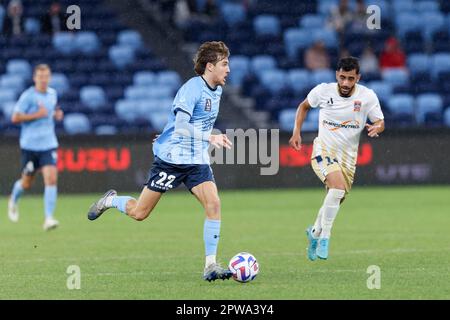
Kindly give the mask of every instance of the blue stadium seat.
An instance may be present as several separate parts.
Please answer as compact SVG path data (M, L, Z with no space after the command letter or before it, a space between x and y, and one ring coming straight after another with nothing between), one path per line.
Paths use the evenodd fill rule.
M5 119L9 122L13 113L14 107L15 109L16 102L14 101L1 102L1 92L0 95L0 112L1 110L3 114Z
M1 85L0 87L0 105L1 105L8 102L15 102L18 95L16 91L8 89L1 88Z
M254 56L251 61L251 69L252 73L258 76L264 71L267 70L274 69L277 67L275 58L274 57L267 55L257 55L259 56Z
M11 74L4 74L0 79L0 88L4 89L8 89L17 93L24 90L25 82L23 78L19 75Z
M54 88L57 92L59 96L63 95L68 91L70 87L68 79L64 74L60 73L53 73L51 77L50 83L50 87Z
M440 11L438 1L418 1L414 4L417 11L417 12L422 13L436 13Z
M391 96L388 101L387 106L390 112L395 115L402 115L410 117L414 117L415 113L414 106L414 97L408 94L398 94L396 95Z
M41 26L39 20L35 18L26 18L24 27L27 34L31 34L36 35L34 34L39 34L41 30Z
M375 92L379 99L380 100L384 101L388 101L391 96L393 92L393 88L391 84L387 82L379 81L370 81L372 82L368 83L367 87L371 89Z
M319 125L319 108L311 108L308 113L304 123L302 127L302 131L305 132L313 132L318 131Z
M130 86L125 89L124 96L127 100L141 100L149 98L149 93L148 88L150 87L144 86Z
M225 2L221 7L221 13L223 18L228 26L232 26L244 21L245 21L246 17L246 11L242 4L238 3L231 3Z
M330 14L333 8L338 6L338 0L322 0L318 1L318 6L317 11L321 14L327 16Z
M3 28L4 21L5 11L4 7L0 4L0 33L2 32Z
M108 54L110 59L116 67L121 68L121 69L132 63L135 59L135 53L133 48L129 46L115 45L117 46L114 46L110 47Z
M404 12L397 14L395 22L397 33L402 39L406 33L406 32L411 31L421 31L422 27L422 25L420 19L418 19L417 14L413 13Z
M230 59L230 69L231 71L228 77L231 84L238 86L240 86L241 85L243 80L250 70L250 59L246 56L241 55L237 55L235 56L231 56Z
M151 124L153 128L159 132L161 132L164 128L167 123L168 119L168 113L166 112L157 112L153 113L150 113L148 119Z
M287 55L291 58L296 58L299 49L304 49L310 46L312 42L312 37L310 33L306 30L298 28L288 28L284 33L284 43Z
M265 15L260 15L254 18L253 23L254 30L257 36L267 36L265 35L278 36L280 33L280 23L278 17L273 15L263 14Z
M405 86L409 84L409 77L408 73L405 69L401 68L385 68L382 73L382 80L390 84L395 87L400 86Z
M181 79L178 73L174 71L168 70L164 70L166 71L162 71L157 74L157 84L164 86L167 86L174 90L179 88L181 84Z
M409 12L411 13L416 11L416 9L415 2L412 0L395 0L397 1L392 1L392 6L396 15L403 12Z
M124 46L128 46L136 50L136 49L140 49L143 45L141 36L137 31L133 30L124 30L120 32L119 32L117 40L118 45Z
M312 85L316 85L322 83L336 82L335 72L330 69L319 69L311 72L311 79Z
M285 109L280 111L279 116L279 120L278 118L280 129L283 131L292 132L296 114L296 109Z
M274 70L266 70L261 73L261 77L260 79L262 84L273 94L277 93L286 87L286 81L287 79L286 72L282 70L276 69L272 69Z
M150 71L139 71L135 73L133 77L133 84L137 86L147 86L152 85L156 83L156 74Z
M448 106L444 112L444 122L445 126L450 127L450 106Z
M297 94L301 94L304 90L309 88L311 86L310 81L310 73L308 70L304 69L293 69L289 70L287 78L288 84L293 91Z
M67 133L71 135L78 134L85 134L90 132L91 128L90 122L88 117L85 114L81 113L73 113L65 115L63 122L64 129Z
M432 74L435 79L437 79L439 75L439 73L443 72L447 72L450 71L450 53L438 53L432 56Z
M6 70L8 74L18 75L25 79L29 79L30 78L32 73L32 69L28 61L27 61L23 59L13 59L8 61L6 66Z
M324 28L326 24L326 21L325 16L316 14L305 14L300 18L299 25L302 29L315 29Z
M329 48L337 48L338 44L338 40L337 37L336 32L332 30L322 29L318 29L313 31L313 35L312 36L313 42L322 41L323 41L326 47Z
M104 91L101 87L97 86L85 86L80 89L80 101L85 105L91 109L96 110L104 106L106 102L105 92Z
M75 35L69 32L59 32L55 34L54 34L52 39L53 47L58 51L66 55L75 53Z
M425 122L427 114L437 114L439 118L442 114L443 108L443 102L441 96L437 94L421 94L416 97L416 118L419 124L423 124Z
M136 107L136 103L135 101L127 100L118 100L115 104L115 112L119 119L125 120L125 121L129 123L132 122L138 118L139 114Z
M422 30L424 38L429 41L432 39L432 35L438 30L439 30L444 27L446 22L443 14L439 12L425 12L420 15L420 19L421 25L423 29Z
M94 131L96 135L115 135L118 133L118 129L115 126L111 125L100 125L95 128L95 131Z
M100 42L97 35L94 32L90 31L82 31L76 33L75 42L75 47L76 47L78 51L82 52L84 54L90 54L98 51L100 47Z
M430 56L426 54L420 53L415 53L417 54L412 54L408 55L407 60L409 69L412 74L423 73L430 72L431 60Z

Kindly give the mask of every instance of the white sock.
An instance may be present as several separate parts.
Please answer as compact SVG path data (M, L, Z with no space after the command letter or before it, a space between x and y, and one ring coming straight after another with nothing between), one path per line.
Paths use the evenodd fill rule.
M341 199L345 196L345 190L337 189L329 189L324 201L323 208L322 218L321 223L322 227L322 231L319 238L330 238L332 226L340 207L340 203Z
M212 264L216 263L216 255L208 255L207 257L206 255L205 262L205 268Z
M316 220L313 227L312 232L313 237L317 238L320 236L322 229L322 223L323 209L323 205L319 210Z

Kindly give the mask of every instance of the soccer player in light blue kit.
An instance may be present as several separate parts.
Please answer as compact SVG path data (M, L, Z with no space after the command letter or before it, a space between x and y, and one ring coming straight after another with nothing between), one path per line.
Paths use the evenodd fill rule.
M219 279L229 279L232 275L230 270L221 267L216 261L216 255L220 232L221 218L221 209L219 196L210 164L208 149L210 144L216 147L222 147L231 148L231 143L225 134L213 135L212 130L219 111L219 104L223 86L230 71L228 58L229 50L223 42L213 42L202 43L194 60L195 65L194 69L198 76L192 78L180 88L173 102L171 113L168 122L160 136L154 141L153 152L155 157L153 165L150 171L149 178L138 200L128 196L118 196L116 190L110 190L101 198L90 207L88 214L89 220L95 220L105 211L110 208L116 208L130 217L139 221L146 219L157 204L163 193L183 183L200 202L204 208L206 216L203 233L205 248L205 267L203 276L205 280L212 281Z
M50 230L58 227L58 221L53 218L57 197L57 169L56 165L58 144L54 128L54 119L61 121L63 118L63 112L57 106L57 92L52 88L48 87L51 77L51 71L48 65L40 64L35 67L33 74L33 80L35 85L23 92L14 108L11 121L16 124L21 124L20 142L22 175L20 179L15 182L8 204L8 215L11 221L17 222L19 218L19 214L17 202L25 190L30 188L35 179L35 175L40 169L42 171L45 187L44 195L45 221L43 226L44 230Z

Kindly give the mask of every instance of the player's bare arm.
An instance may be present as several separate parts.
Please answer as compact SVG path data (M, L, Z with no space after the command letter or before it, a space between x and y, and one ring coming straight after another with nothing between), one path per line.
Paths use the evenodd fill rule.
M60 121L62 121L64 117L64 113L58 106L55 111L54 116L55 120Z
M19 113L17 112L12 115L11 121L15 124L21 123L22 122L33 121L42 118L47 117L48 113L48 111L43 105L39 105L39 108L37 112L29 114Z
M366 127L368 131L368 136L373 138L378 137L379 137L379 134L383 132L385 128L384 120L379 120L370 125L371 124L366 124Z
M301 148L301 128L309 110L311 107L307 99L305 99L298 107L296 114L296 118L292 136L289 141L290 146L296 150L299 151Z

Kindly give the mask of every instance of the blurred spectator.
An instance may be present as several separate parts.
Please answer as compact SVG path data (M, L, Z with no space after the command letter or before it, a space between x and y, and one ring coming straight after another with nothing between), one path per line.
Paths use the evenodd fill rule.
M364 50L360 58L360 66L361 72L366 74L369 73L375 73L379 72L379 69L378 60L373 50L370 46L369 46L364 49Z
M339 33L343 33L348 25L352 21L353 17L353 14L349 7L348 2L348 0L341 0L338 7L334 7L331 12L331 16L329 21L332 28L336 30Z
M214 19L216 18L218 14L218 10L217 5L215 0L207 0L205 5L204 12L209 18Z
M384 49L380 57L380 68L402 67L406 67L406 58L404 53L400 46L399 41L395 37L391 37L386 40Z
M7 13L4 18L3 32L9 36L17 36L21 35L24 31L24 25L25 21L22 16L23 14L23 8L22 4L20 0L11 0L8 5L7 9Z
M46 33L52 34L58 32L66 30L65 17L61 10L61 4L58 2L53 2L50 7L46 15L41 17L41 30Z
M309 48L305 51L304 58L304 64L307 68L311 70L329 68L330 66L330 57L323 41L317 41Z
M365 33L370 30L367 27L367 19L368 17L366 11L366 6L364 2L364 0L357 0L356 3L356 9L352 19L350 28L351 32L356 33Z

